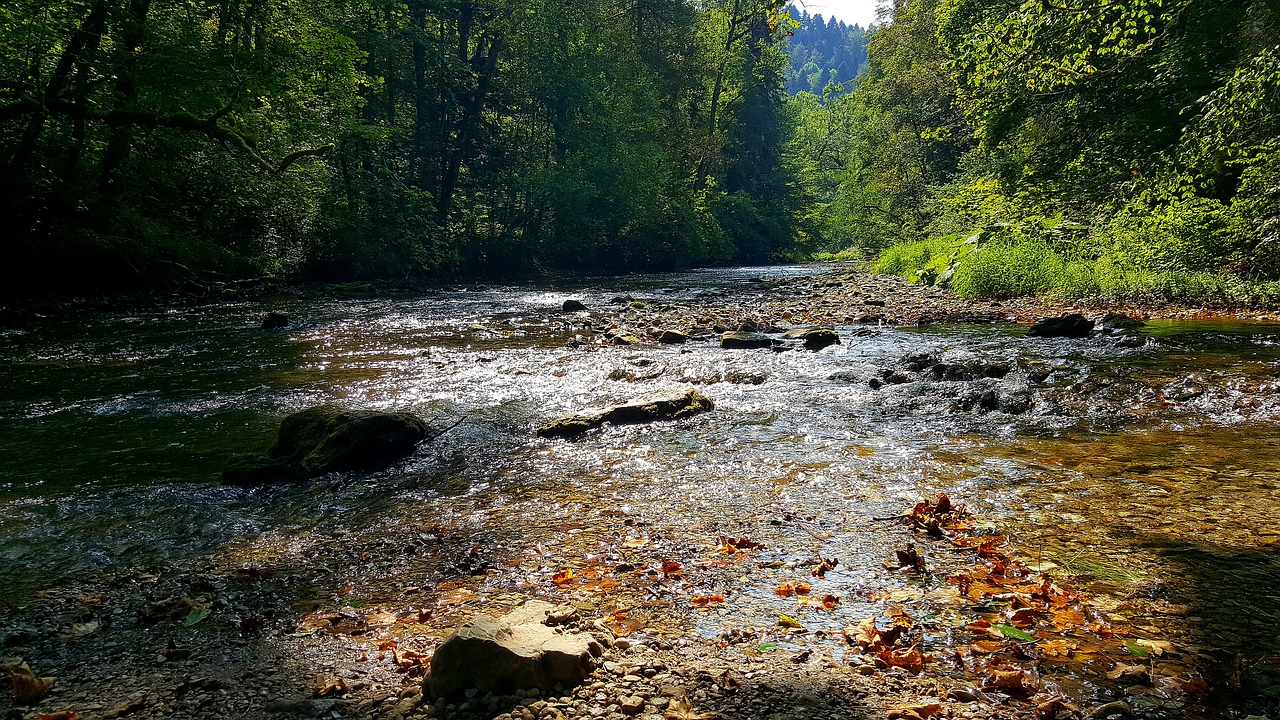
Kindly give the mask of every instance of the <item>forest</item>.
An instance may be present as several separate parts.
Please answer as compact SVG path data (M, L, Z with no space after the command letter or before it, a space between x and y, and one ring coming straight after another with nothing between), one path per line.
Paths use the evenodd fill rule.
M879 255L876 269L949 285L962 296L1007 297L1035 294L1237 304L1275 301L1280 221L1280 19L1275 3L1243 1L1133 0L1128 2L919 0L895 3L888 21L869 40L869 64L854 93L822 102L808 98L797 138L815 194L809 213L827 244Z
M781 87L786 58L780 42L791 25L779 1L737 0L694 6L680 0L542 2L538 0L209 1L143 0L50 3L20 0L0 5L0 203L12 229L5 243L6 288L76 287L82 291L159 282L175 287L266 274L338 279L404 277L449 268L482 274L544 267L631 270L725 261L765 261L790 244L798 229L782 154L787 135Z
M883 8L878 28L850 26L768 0L410 0L199 0L6 1L0 8L0 206L10 226L3 244L6 294L188 286L267 276L327 280L418 278L451 272L490 275L580 269L620 272L821 257L878 258L875 269L950 286L962 295L1004 297L1028 294L1267 301L1280 268L1273 249L1280 239L1280 52L1275 4L1259 0L1004 2L901 0Z

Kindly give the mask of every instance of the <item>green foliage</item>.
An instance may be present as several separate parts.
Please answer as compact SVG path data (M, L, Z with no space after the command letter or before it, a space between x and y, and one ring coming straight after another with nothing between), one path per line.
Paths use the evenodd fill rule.
M1280 10L1263 0L1097 2L1082 0L1046 4L1032 1L928 0L894 5L893 22L871 38L868 74L847 102L832 107L840 116L819 121L842 130L839 168L822 173L818 196L830 199L813 220L817 226L856 228L841 238L857 247L882 250L877 268L928 281L947 275L952 287L966 296L1054 295L1077 298L1103 296L1196 302L1261 301L1273 296L1271 281L1280 276L1280 156L1280 49L1273 41L1280 29ZM977 252L955 255L956 238L981 237ZM819 120L806 107L801 118Z
M426 2L260 0L250 4L149 0L38 3L16 0L0 6L0 208L17 228L2 248L10 293L41 283L108 288L162 279L198 285L230 276L301 273L328 279L398 277L454 268L485 272L526 272L549 266L634 270L733 260L765 260L788 252L798 232L798 192L781 150L792 131L784 103L782 40L791 27L779 0L719 0L694 6L682 0L572 0L457 0Z

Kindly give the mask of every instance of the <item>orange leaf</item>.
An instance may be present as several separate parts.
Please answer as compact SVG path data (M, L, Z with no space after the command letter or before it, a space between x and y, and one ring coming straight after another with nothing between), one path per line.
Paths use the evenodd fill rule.
M840 598L829 594L822 598L822 607L827 610L834 610L840 602Z
M574 572L571 570L565 570L563 571L559 571L552 575L551 579L554 584L559 585L563 585L572 581L574 577Z
M781 597L791 597L795 592L795 587L790 583L782 583L774 589L774 592Z
M891 720L926 720L942 710L942 705L937 703L914 706L901 706L888 710L887 717Z
M662 568L664 575L673 575L681 572L682 568L681 563L674 561L663 561Z
M714 595L710 596L704 595L700 595L692 598L690 603L695 607L704 608L714 604L721 604L725 602L725 598L721 595Z
M891 666L903 667L909 670L918 670L922 669L926 660L925 656L915 647L895 651L887 650L881 652L876 656Z
M57 711L59 712L47 713L42 713L38 715L38 720L78 720L78 715L76 711Z
M809 583L805 582L800 582L795 584L794 590L797 595L808 595L811 591L811 587Z

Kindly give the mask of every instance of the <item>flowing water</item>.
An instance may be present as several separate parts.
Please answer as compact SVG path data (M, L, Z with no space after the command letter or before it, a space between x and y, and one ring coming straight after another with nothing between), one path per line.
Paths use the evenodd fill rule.
M592 545L627 537L639 523L705 527L708 534L760 531L798 518L850 567L878 567L885 557L884 530L872 518L895 515L925 495L946 490L1027 550L1100 592L1143 602L1152 630L1224 658L1276 656L1280 601L1280 397L1280 326L1253 323L1153 321L1139 331L1146 343L1120 348L1115 339L1029 339L1017 326L837 327L844 343L816 353L722 350L713 343L573 349L565 343L583 332L584 317L558 312L567 297L600 309L621 293L642 302L712 304L747 288L813 271L791 267L725 270L613 280L579 287L453 290L413 297L277 301L45 319L0 333L0 599L21 604L39 590L91 579L104 572L167 572L230 553L302 554L325 538L405 524L443 522L485 533L496 547ZM220 486L217 473L233 454L266 450L282 415L323 402L416 412L438 427L465 420L408 461L381 473L291 488L248 490ZM694 383L716 402L715 412L678 423L611 429L578 442L536 440L535 426L564 414ZM1005 367L1004 378L920 379L875 387L867 380L922 351L958 367ZM286 312L296 323L276 332L258 327L267 309ZM710 381L734 372L766 378L761 384ZM608 377L618 369L651 379L625 383Z

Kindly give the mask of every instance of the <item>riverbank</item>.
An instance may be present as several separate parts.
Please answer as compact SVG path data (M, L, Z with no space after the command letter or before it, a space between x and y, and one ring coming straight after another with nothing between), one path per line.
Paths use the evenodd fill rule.
M1023 340L997 327L988 334L946 336L957 368L1008 366L1008 381L985 377L934 383L918 377L874 393L861 382L863 365L894 370L905 354L938 349L930 324L1026 322L1078 309L1095 316L1116 310L1027 302L963 303L937 290L837 269L825 274L741 275L668 293L665 278L640 290L593 288L582 312L560 311L571 289L536 293L518 300L458 290L400 304L359 299L319 308L287 306L301 321L273 335L252 325L269 306L252 305L165 331L163 315L128 318L124 329L152 328L159 352L132 336L128 348L94 348L79 337L29 352L23 368L76 351L79 374L116 362L119 377L141 376L140 389L34 408L51 416L88 410L87 428L131 412L216 414L228 395L237 412L334 398L362 405L411 407L441 426L454 413L469 420L404 466L370 477L335 477L305 486L244 491L213 486L211 478L183 477L183 484L73 488L41 506L35 497L6 505L15 536L40 523L91 539L86 570L52 580L4 611L3 656L20 656L57 683L39 705L17 709L15 718L67 710L94 717L573 718L866 718L943 716L965 718L1071 717L1120 700L1137 717L1214 717L1215 708L1266 709L1201 670L1223 657L1202 632L1176 627L1191 611L1166 584L1118 565L1075 587L1081 570L1024 537L1048 502L1020 501L1021 486L1074 482L1070 451L1004 449L1022 464L1004 476L992 447L1017 437L1017 418L1050 418L1056 425L1028 425L1028 436L1102 427L1115 415L1169 412L1171 392L1132 407L1184 371L1151 368L1136 382L1104 384L1071 344L1044 343L1030 359L1013 354ZM610 646L601 666L579 689L438 701L419 692L431 653L452 630L478 614L500 615L530 597L576 605L585 631ZM613 397L636 395L668 382L692 383L715 396L717 411L681 423L604 431L576 443L533 439L536 422ZM844 344L821 353L721 351L712 340L717 329L772 329L805 324L838 324ZM973 508L965 525L938 531L893 521L943 490ZM280 345L279 353L239 375L209 373L175 338L206 349L214 368L247 339ZM1226 526L1257 554L1250 567L1264 575L1275 549L1265 523L1235 514ZM199 374L179 398L155 394L150 352ZM1170 472L1158 473L1164 513L1174 534L1207 511L1176 506L1184 490ZM1244 478L1206 474L1225 503L1247 491L1266 497L1269 468ZM203 512L149 537L144 526L164 523L165 506L148 516L134 508L155 495ZM1086 346L1106 364L1155 360L1161 343L1119 351L1101 339ZM647 337L651 327L707 337L678 346L608 344L620 334ZM1052 534L1091 537L1070 498L1053 507ZM1026 399L1025 408L962 408L969 391ZM1033 400L1055 392L1106 412L1081 418ZM1109 463L1119 446L1151 444L1120 438L1083 453L1082 466ZM1270 390L1250 377L1246 397L1266 423ZM1215 379L1183 404L1247 383ZM867 619L882 633L910 624L898 644L865 631ZM18 541L3 548L15 565L36 552ZM1280 687L1263 663L1248 689ZM1051 371L1042 388L1017 379L1041 365ZM289 388L287 401L260 393L261 386ZM914 543L924 567L901 561ZM1199 540L1218 539L1213 528L1192 527ZM1129 460L1114 475L1142 473ZM1267 610L1235 622L1266 622ZM69 535L59 552L80 552ZM161 435L161 446L191 440ZM1131 521L1164 532L1160 521Z

